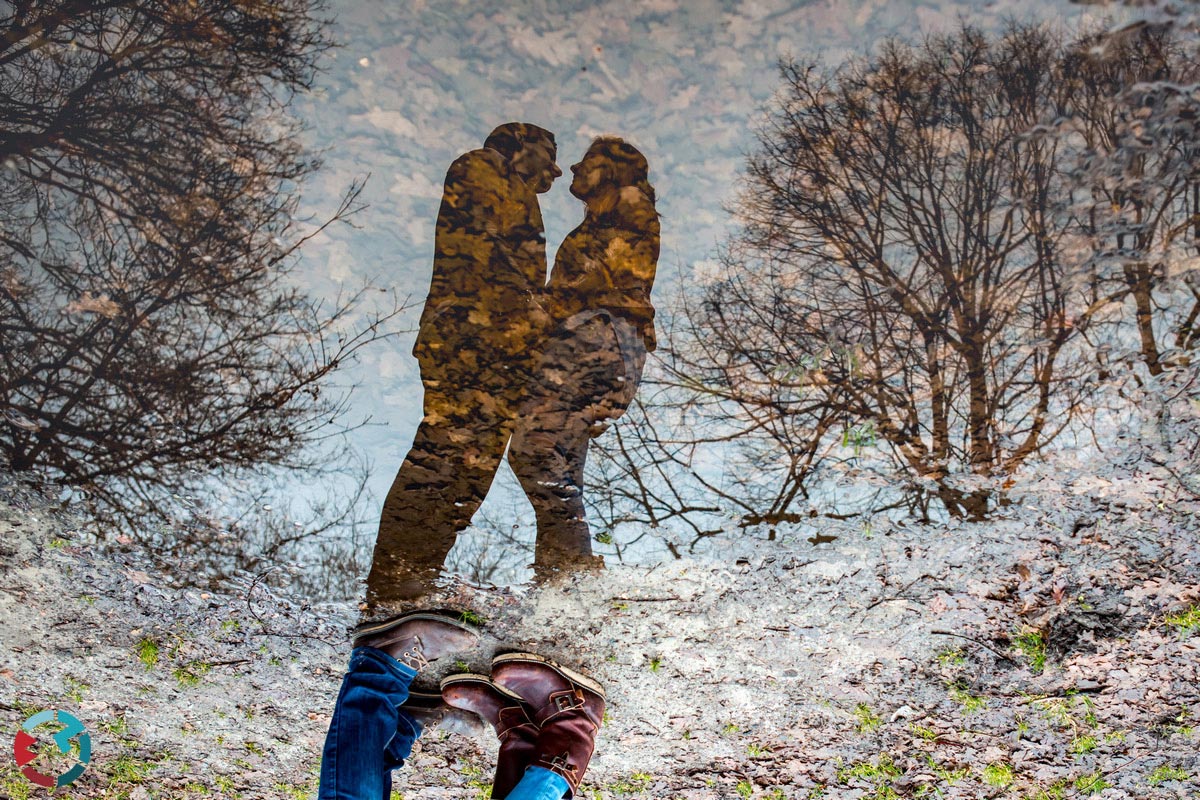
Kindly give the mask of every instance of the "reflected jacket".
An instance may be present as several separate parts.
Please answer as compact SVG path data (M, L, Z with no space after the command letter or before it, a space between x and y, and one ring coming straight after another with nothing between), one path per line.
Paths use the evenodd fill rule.
M640 335L647 351L656 349L654 326L655 310L650 299L660 247L659 221L653 203L634 187L626 187L615 207L604 213L588 216L563 242L556 256L554 269L546 289L547 305L556 324L561 325L581 312L605 311L629 321Z
M548 320L542 305L546 268L544 228L537 197L502 154L486 147L459 156L448 170L436 226L433 274L413 352L424 368L441 368L454 361L467 368L488 366L525 354L542 333Z

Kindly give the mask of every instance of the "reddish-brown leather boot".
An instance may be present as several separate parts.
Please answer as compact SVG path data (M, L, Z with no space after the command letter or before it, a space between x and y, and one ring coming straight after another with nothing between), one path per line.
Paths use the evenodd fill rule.
M449 706L476 714L493 727L500 743L491 796L493 800L503 800L522 778L525 770L534 760L538 729L531 719L531 710L519 697L496 685L486 676L469 673L449 675L441 681L442 700Z
M594 751L596 734L602 722L605 704L604 688L587 676L532 653L514 653L497 656L492 663L492 682L518 695L535 709L533 720L539 729L532 764L556 772L568 782L571 796L576 793Z

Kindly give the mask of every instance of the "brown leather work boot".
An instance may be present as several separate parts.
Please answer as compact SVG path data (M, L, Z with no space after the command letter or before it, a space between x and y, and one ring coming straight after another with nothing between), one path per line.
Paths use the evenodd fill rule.
M370 647L381 650L402 663L419 672L431 662L444 656L468 650L477 643L479 635L473 628L450 617L430 612L409 612L378 623L363 625L356 631L353 641L353 647Z
M468 673L447 676L441 683L442 697L447 705L476 714L493 727L500 744L491 796L492 800L503 800L523 777L526 768L534 761L538 729L531 719L532 711L519 697L496 685L486 676Z
M535 709L533 721L539 728L532 764L556 772L568 782L571 796L576 793L594 750L596 733L602 722L605 704L604 688L588 676L532 653L513 653L497 656L492 663L492 682L518 695Z

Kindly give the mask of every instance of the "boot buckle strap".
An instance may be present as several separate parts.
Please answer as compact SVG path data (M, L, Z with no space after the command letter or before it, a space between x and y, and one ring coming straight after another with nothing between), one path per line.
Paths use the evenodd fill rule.
M553 756L549 761L549 768L559 772L569 771L574 776L577 771L577 767L569 762L569 753L562 753L564 754Z
M584 707L584 697L582 692L578 690L566 690L551 695L550 700L557 712L563 712L578 709Z
M548 758L544 757L541 760L541 765L559 775L566 780L573 794L577 789L581 778L578 767L569 761L569 753L565 752L559 755L552 756Z
M499 713L496 726L497 737L502 741L519 729L528 728L536 739L538 729L521 707L505 707Z

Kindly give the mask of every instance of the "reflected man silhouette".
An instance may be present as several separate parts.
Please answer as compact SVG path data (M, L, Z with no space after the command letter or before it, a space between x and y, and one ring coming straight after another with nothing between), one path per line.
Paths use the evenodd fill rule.
M561 172L555 163L557 152L553 133L532 124L507 123L496 128L481 147L457 158L448 170L436 227L433 274L413 353L419 362L424 392L424 415L409 451L385 500L366 593L369 606L418 598L429 589L460 531L466 528L488 492L509 439L529 381L530 355L550 321L542 304L546 274L544 230L537 195L546 192Z

